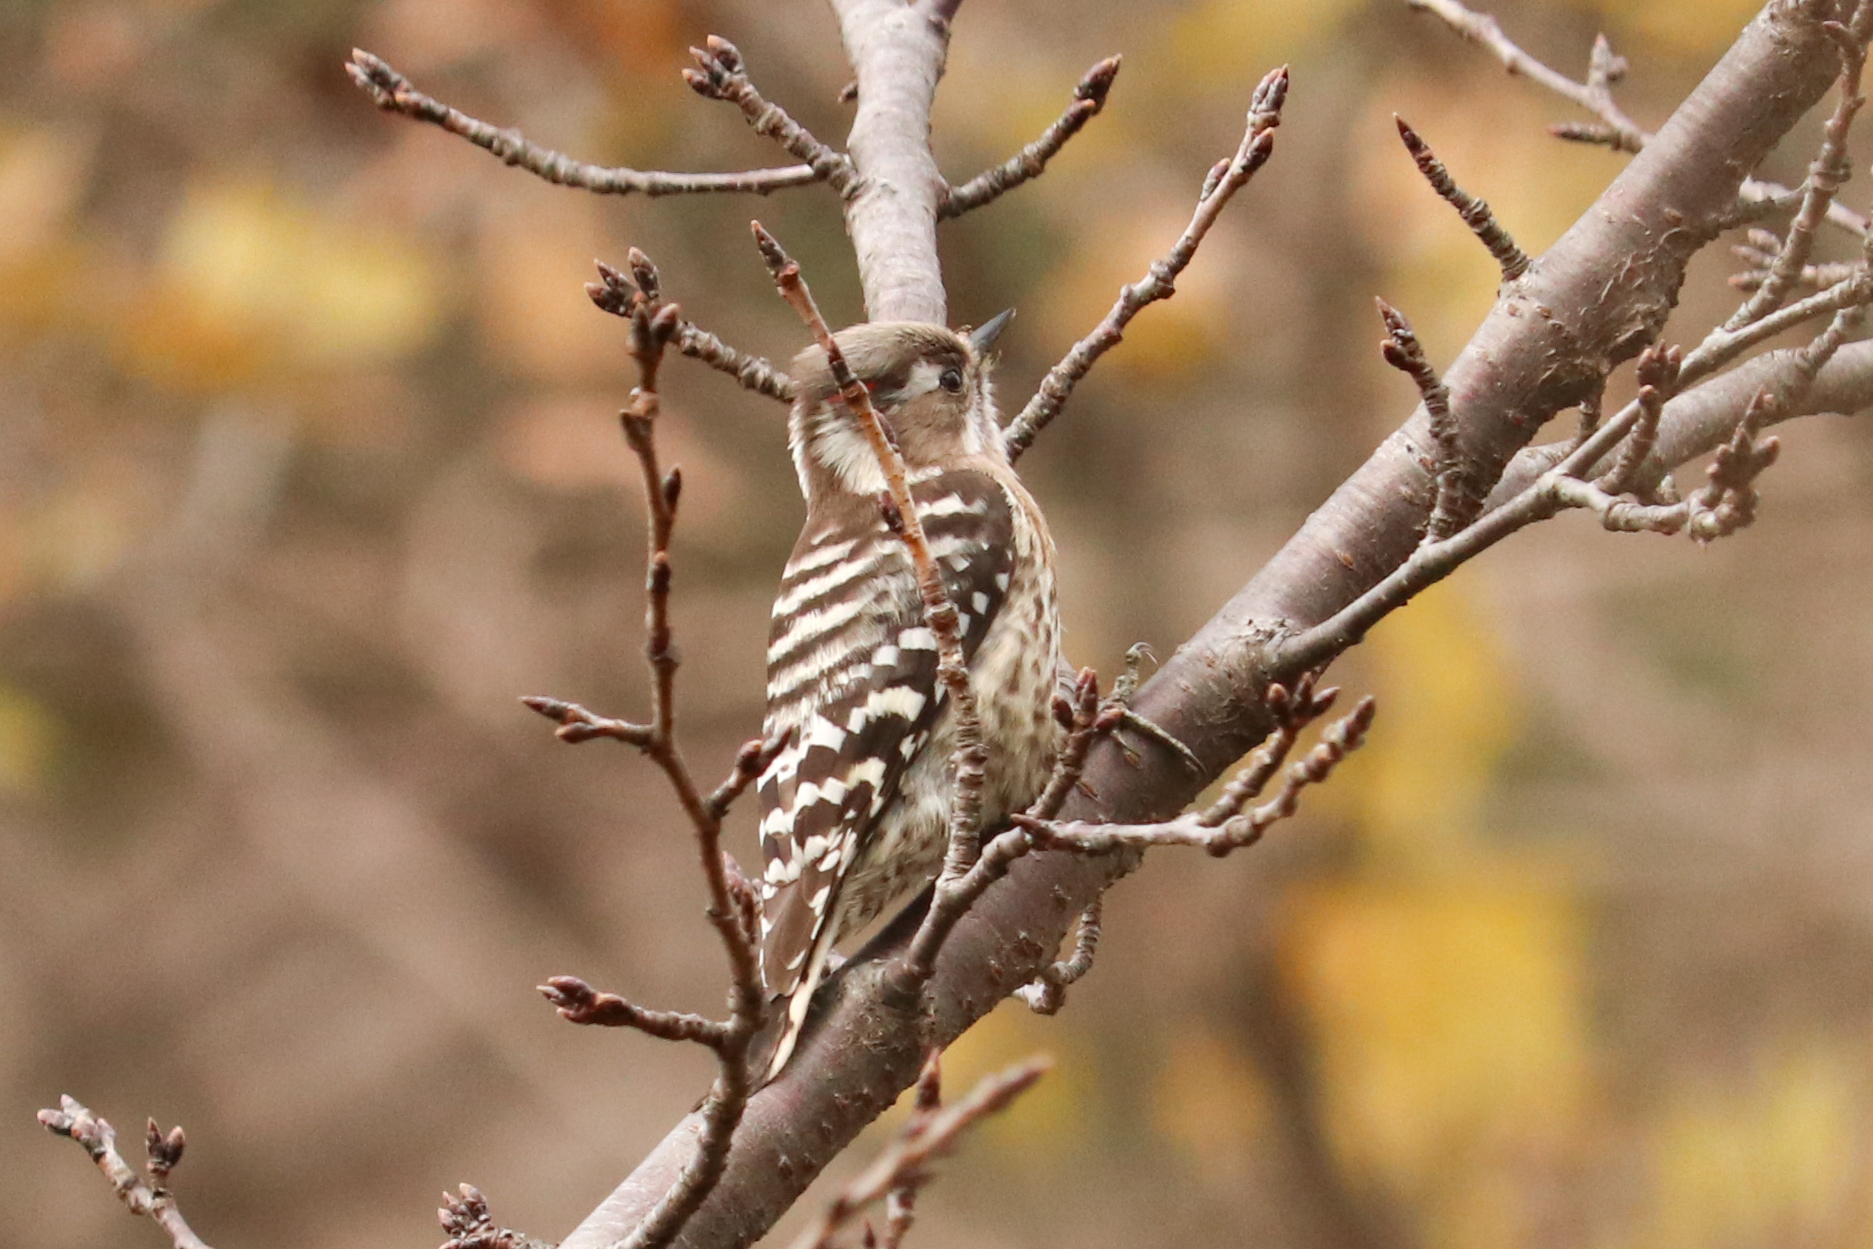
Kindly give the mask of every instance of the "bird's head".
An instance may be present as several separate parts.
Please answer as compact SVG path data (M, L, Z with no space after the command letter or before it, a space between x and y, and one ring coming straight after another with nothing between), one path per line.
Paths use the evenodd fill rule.
M912 322L866 323L843 330L834 337L853 372L869 391L872 403L910 470L988 460L1006 464L990 381L991 346L1013 313L1006 311L972 332L957 332L938 325ZM823 350L816 345L798 355L791 367L797 393L790 420L790 445L803 491L809 502L839 493L873 497L886 488L875 454L857 420L841 400Z

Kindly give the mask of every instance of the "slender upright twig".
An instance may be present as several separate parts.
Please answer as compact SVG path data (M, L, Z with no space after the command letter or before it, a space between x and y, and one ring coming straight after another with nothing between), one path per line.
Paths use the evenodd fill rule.
M1410 376L1419 389L1436 452L1434 468L1434 500L1425 528L1424 541L1431 542L1450 536L1470 516L1474 501L1469 496L1466 467L1455 420L1451 412L1449 391L1438 376L1405 316L1381 298L1375 300L1388 334L1381 348L1386 363Z
M1777 309L1800 280L1812 251L1815 233L1851 172L1846 146L1853 119L1866 100L1858 88L1866 57L1866 27L1873 22L1873 5L1863 1L1856 8L1851 30L1835 21L1822 24L1833 39L1841 59L1837 106L1824 127L1823 140L1803 185L1801 203L1762 282L1724 325L1731 330L1743 327Z
M1454 207L1461 218L1483 244L1497 262L1505 281L1513 281L1525 273L1532 261L1495 217L1487 202L1462 190L1428 144L1400 117L1395 114L1394 120L1402 141L1423 175L1437 193Z
M641 380L620 417L623 433L641 468L647 507L646 660L651 673L650 720L641 724L598 717L575 704L548 698L523 699L530 708L560 723L559 736L572 743L608 736L635 746L660 767L691 824L710 898L708 913L730 964L729 1017L725 1022L639 1008L614 995L597 993L576 977L556 977L540 989L571 1022L631 1027L659 1038L703 1043L717 1054L717 1074L702 1107L702 1123L693 1154L669 1188L623 1242L626 1249L658 1249L671 1243L721 1178L736 1128L754 1086L746 1056L764 1019L766 998L759 965L758 902L754 891L721 846L723 817L729 805L757 776L769 752L761 741L744 745L728 778L714 792L703 794L685 760L676 736L675 677L678 665L670 617L672 579L671 542L682 483L679 469L662 470L654 434L660 407L657 378L664 351L679 331L680 308L658 302L655 272L640 253L632 253L641 292L631 308L631 349Z
M958 186L951 186L939 204L938 216L951 219L988 204L1006 192L1042 174L1050 160L1103 108L1110 88L1120 68L1121 57L1113 56L1094 64L1080 80L1068 108L1040 136L1002 164L985 171Z
M1172 296L1175 279L1191 261L1195 252L1229 200L1268 159L1290 79L1286 65L1269 73L1256 88L1251 101L1244 137L1234 157L1216 164L1206 177L1191 221L1169 253L1153 263L1143 280L1123 286L1119 297L1100 324L1051 369L1032 398L1004 433L1009 459L1017 459L1059 412L1077 384L1090 370L1098 358L1121 341L1124 329L1138 312L1151 303Z
M758 222L753 225L756 239L781 294L800 316L827 355L830 372L844 402L857 420L881 467L894 511L895 526L906 548L918 580L925 617L938 641L938 676L951 700L955 739L952 758L947 851L935 887L931 913L950 910L958 885L985 861L999 862L1007 847L993 846L993 855L981 846L981 812L987 760L974 691L967 670L958 618L924 534L902 459L873 408L867 388L852 372L794 262ZM932 960L908 956L898 964L898 977L906 990L920 988L934 965ZM917 942L911 949L921 952L927 943Z

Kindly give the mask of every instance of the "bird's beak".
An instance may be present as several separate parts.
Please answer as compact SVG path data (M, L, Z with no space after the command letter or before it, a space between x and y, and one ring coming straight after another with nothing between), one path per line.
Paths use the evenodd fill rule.
M972 347L978 356L986 354L1015 315L1015 309L1010 308L997 315L979 327L970 332L969 337Z

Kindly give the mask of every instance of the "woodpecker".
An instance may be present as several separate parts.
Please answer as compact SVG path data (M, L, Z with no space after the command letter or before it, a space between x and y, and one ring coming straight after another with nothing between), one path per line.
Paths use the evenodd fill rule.
M783 574L770 629L765 737L783 743L759 779L763 977L780 1022L767 1077L785 1065L836 941L861 929L893 901L935 875L947 845L953 718L909 555L885 517L886 482L871 446L832 381L824 351L813 346L792 362L796 396L789 423L790 448L807 506L806 520ZM1060 643L1051 536L1036 503L1017 477L1005 452L991 387L989 349L1012 313L1003 313L970 334L924 323L873 323L848 328L835 337L905 461L917 512L957 613L988 756L982 815L985 829L1038 797L1050 774L1061 734L1052 706Z

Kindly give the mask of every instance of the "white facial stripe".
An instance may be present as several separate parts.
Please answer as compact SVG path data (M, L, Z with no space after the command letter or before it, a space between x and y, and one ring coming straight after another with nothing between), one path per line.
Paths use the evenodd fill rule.
M818 422L813 441L818 458L836 476L847 490L862 495L873 495L883 492L887 486L875 453L866 437L853 427L851 417L841 409L826 413Z

